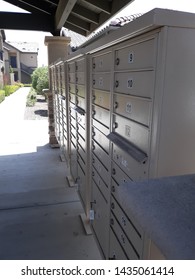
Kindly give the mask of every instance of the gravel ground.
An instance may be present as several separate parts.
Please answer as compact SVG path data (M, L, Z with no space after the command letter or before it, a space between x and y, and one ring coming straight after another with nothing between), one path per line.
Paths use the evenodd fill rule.
M37 97L37 101L33 107L26 107L24 115L24 119L27 120L46 120L48 116L48 110L47 103L44 96L38 95Z

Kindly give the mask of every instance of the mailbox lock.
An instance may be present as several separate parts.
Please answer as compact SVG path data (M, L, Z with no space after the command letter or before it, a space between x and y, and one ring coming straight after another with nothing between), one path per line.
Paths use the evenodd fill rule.
M113 187L111 188L112 192L115 192L115 186L111 186Z
M115 175L116 173L116 171L113 167L112 172L112 174Z
M96 82L94 78L93 83L94 86Z
M115 62L117 66L118 65L120 64L120 59L118 58L117 57Z
M119 81L117 79L115 82L115 86L117 89L119 85Z
M94 62L93 64L93 69L97 68L96 67L96 64Z
M114 209L115 207L114 203L112 201L111 205L111 209Z
M118 102L114 102L114 108L117 109L118 107Z
M110 220L110 225L114 225L114 219L112 217Z

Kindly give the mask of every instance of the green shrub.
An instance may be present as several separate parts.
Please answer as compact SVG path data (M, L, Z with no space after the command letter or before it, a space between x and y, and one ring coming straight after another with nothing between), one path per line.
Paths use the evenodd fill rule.
M24 87L32 87L32 84L23 84Z
M19 89L19 86L17 85L5 85L3 89L4 89L5 93L5 96L8 96L13 93L18 89Z
M40 67L35 70L34 71L32 75L31 74L32 80L32 87L36 90L38 94L42 94L42 90L49 87L48 72L48 67L46 66L44 67Z
M29 107L33 107L35 105L37 98L36 99L37 94L35 90L32 88L31 89L27 97L26 106Z
M0 104L5 98L5 91L4 90L0 90Z

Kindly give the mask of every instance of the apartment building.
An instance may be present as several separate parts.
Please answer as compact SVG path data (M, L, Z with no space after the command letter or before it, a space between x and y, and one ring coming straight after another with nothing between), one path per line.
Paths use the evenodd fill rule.
M10 73L10 66L12 70L13 68L14 75L14 79L15 81L19 81L23 83L31 83L31 75L33 71L37 68L38 64L37 58L38 56L38 45L37 43L25 42L11 42L7 41L3 43L4 62L5 64L6 73Z

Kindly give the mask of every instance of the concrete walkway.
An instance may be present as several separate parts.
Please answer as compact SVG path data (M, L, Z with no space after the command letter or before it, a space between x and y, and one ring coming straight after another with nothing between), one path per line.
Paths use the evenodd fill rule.
M79 215L84 212L75 188L68 188L66 180L67 171L65 163L61 162L59 156L59 149L51 149L48 144L48 124L47 120L40 120L28 121L24 120L24 115L26 99L29 89L27 88L22 88L6 99L0 106L0 260L33 259L67 259L74 260L101 259L100 254L95 241L92 235L86 235Z

